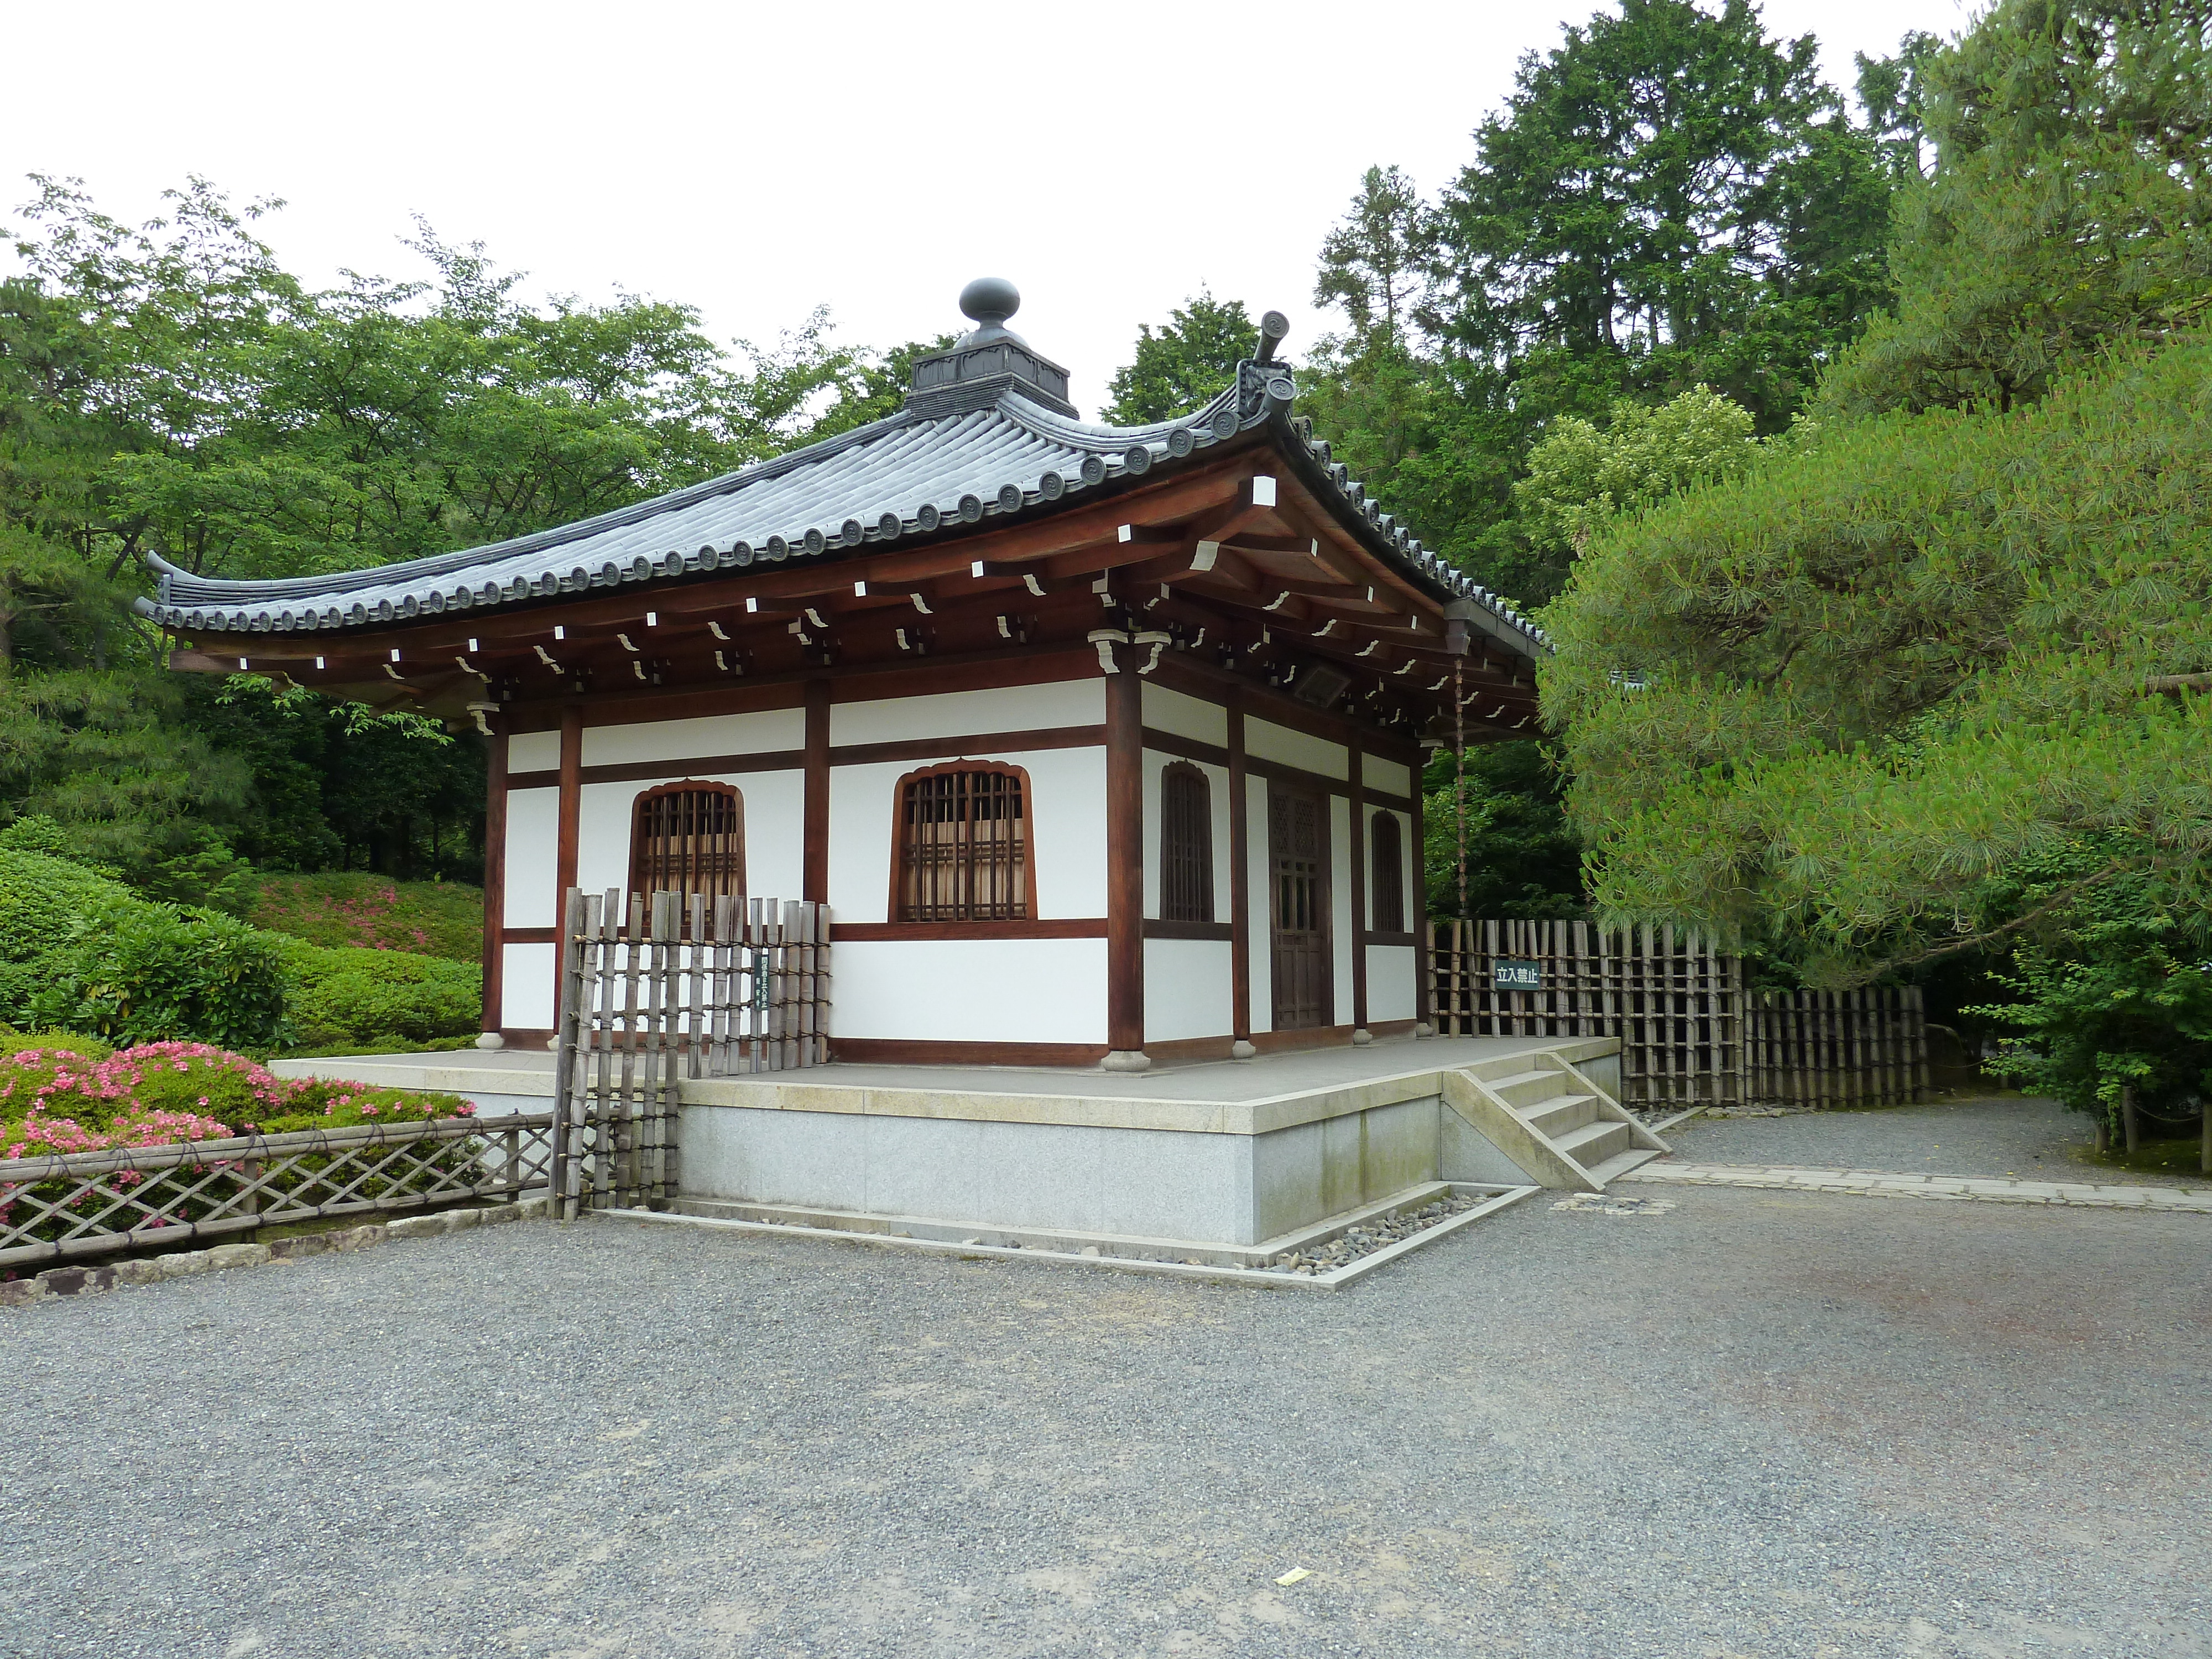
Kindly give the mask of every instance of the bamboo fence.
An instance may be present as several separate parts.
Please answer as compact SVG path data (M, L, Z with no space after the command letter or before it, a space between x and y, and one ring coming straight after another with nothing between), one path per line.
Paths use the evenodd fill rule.
M1928 1079L1924 1021L1917 987L1842 993L1746 993L1740 959L1697 933L1648 927L1604 932L1580 921L1432 921L1429 963L1432 1007L1439 1032L1459 1035L1618 1038L1622 1042L1622 1102L1647 1109L1753 1103L1845 1106L1898 1103L1923 1098ZM1534 964L1537 988L1501 987L1496 971L1499 963Z
M483 1197L513 1199L550 1181L553 1116L550 1113L376 1124L12 1159L0 1165L0 1266L67 1259L231 1236L267 1226L334 1217L397 1213Z
M828 907L820 903L659 892L586 894L570 888L564 907L562 1008L558 1016L553 1184L565 1218L600 1207L663 1207L679 1188L678 1079L755 1073L823 1065L828 1058L830 956Z

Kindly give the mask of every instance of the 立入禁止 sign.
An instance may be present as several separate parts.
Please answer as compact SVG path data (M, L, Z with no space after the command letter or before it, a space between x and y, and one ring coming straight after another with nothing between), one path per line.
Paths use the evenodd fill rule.
M1501 959L1493 960L1493 988L1497 990L1540 990L1543 985L1540 963L1533 961Z

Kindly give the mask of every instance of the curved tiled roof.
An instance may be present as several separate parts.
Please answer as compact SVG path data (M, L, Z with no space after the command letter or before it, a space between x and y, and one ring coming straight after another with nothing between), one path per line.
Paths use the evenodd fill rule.
M1292 384L1279 365L1242 363L1237 384L1179 421L1125 428L1080 422L1009 390L982 408L931 416L909 407L881 421L714 479L567 526L484 546L368 569L280 580L227 580L198 577L149 555L160 576L158 598L141 610L173 629L286 634L380 625L427 615L884 545L1024 513L1166 465L1271 422L1310 487L1333 503L1374 552L1442 598L1471 600L1504 632L1540 650L1549 644L1537 628L1411 537L1289 412Z

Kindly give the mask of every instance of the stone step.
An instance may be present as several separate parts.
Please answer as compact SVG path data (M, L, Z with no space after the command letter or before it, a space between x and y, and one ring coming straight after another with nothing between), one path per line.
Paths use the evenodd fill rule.
M1550 1137L1554 1145L1589 1172L1634 1146L1632 1127L1615 1120L1589 1121L1561 1135Z
M1523 1115L1537 1130L1555 1141L1571 1131L1597 1120L1599 1113L1596 1097L1590 1095L1577 1093L1562 1095L1523 1109Z
M1666 1155L1659 1150L1645 1147L1631 1146L1627 1150L1615 1153L1594 1168L1585 1164L1586 1170L1601 1188L1649 1162Z
M1483 1079L1486 1086L1500 1098L1525 1113L1574 1088L1573 1082L1562 1073L1546 1070L1528 1070L1494 1079Z

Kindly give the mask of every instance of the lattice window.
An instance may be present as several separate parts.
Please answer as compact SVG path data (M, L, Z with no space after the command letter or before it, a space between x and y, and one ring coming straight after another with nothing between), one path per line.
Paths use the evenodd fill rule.
M1379 933L1407 932L1404 860L1400 822L1395 814L1382 811L1373 815L1370 830L1372 912L1369 921L1370 931Z
M742 796L733 787L687 781L648 790L636 798L634 811L629 885L633 892L647 895L659 891L714 897L745 893L746 884Z
M1025 920L1034 915L1033 872L1027 828L1028 779L1021 769L1000 764L966 763L930 769L902 778L898 787L897 840L892 908L896 921L921 922Z
M1212 879L1210 786L1206 776L1198 767L1187 762L1175 762L1163 769L1161 787L1160 915L1166 921L1212 923L1215 919Z

